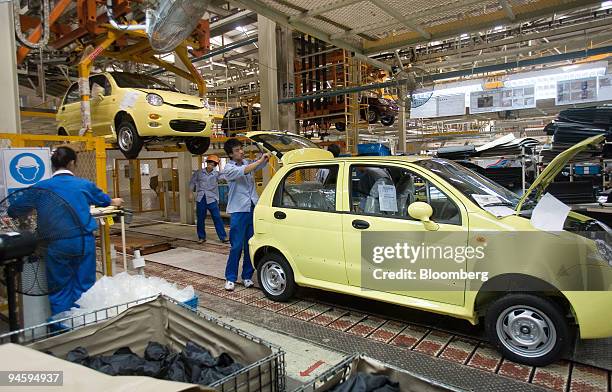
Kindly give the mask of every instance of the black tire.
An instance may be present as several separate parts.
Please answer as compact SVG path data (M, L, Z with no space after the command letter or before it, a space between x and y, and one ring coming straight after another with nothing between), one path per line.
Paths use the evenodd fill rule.
M512 293L498 299L489 306L485 316L485 328L489 339L507 359L532 366L545 366L558 360L568 350L571 340L571 333L565 313L559 305L545 298L530 294ZM507 323L511 315L513 319L513 323ZM530 340L534 347L530 348L527 344ZM512 336L509 332L521 334ZM542 339L538 339L541 335Z
M123 119L120 123L117 129L117 143L120 150L127 159L136 159L138 156L143 146L143 140L139 135L135 126L131 120L127 119Z
M201 155L205 153L208 149L210 145L210 138L206 137L191 137L185 139L185 143L188 150L191 154L197 155Z
M69 136L67 132L64 128L59 128L58 131L58 136Z
M335 125L336 130L341 132L346 130L346 124L343 122L337 122L333 125Z
M391 115L386 115L388 116L382 116L380 120L381 124L385 126L392 126L395 121L395 116Z
M378 122L379 118L379 117L378 113L374 110L369 110L367 113L367 120L369 124L374 124Z
M293 272L288 262L280 255L276 253L267 253L262 258L257 267L258 281L264 293L269 299L280 302L284 302L290 299L294 294L297 288L294 278Z

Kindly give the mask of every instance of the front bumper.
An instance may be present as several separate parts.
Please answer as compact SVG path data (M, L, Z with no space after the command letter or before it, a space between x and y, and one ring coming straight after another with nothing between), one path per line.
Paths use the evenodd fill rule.
M591 339L612 337L612 322L610 322L609 312L612 307L612 291L572 291L568 292L562 292L571 304L577 322L579 327L581 339Z
M150 108L142 113L133 115L140 137L211 137L213 132L213 118L207 111L191 110L175 111L163 110L163 107L156 110Z

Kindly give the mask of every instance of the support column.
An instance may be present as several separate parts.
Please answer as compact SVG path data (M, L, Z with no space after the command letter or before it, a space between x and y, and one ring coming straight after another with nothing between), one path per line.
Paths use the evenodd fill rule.
M180 222L186 224L192 224L195 222L194 215L194 209L193 204L189 202L188 197L190 192L189 187L189 182L191 178L193 170L192 158L192 154L186 151L178 153L179 198Z
M0 53L4 53L0 58L0 85L3 89L3 105L0 105L0 132L9 133L21 133L20 115L19 106L19 91L17 78L16 57L15 32L14 27L12 1L0 0Z
M175 77L176 88L182 93L189 94L190 92L190 81L177 75ZM181 69L182 70L188 71L187 67L183 64L181 60L175 54L175 58L174 63L176 67Z
M295 52L294 43L292 35L293 31L287 27L281 26L279 30L277 42L278 66L279 89L278 96L284 98L294 97L295 92L295 85L294 66ZM296 133L295 104L278 105L279 111L279 129L288 131Z
M404 100L404 105L400 106L400 109L398 113L398 140L397 153L406 153L406 141L407 125L407 121L410 115L410 104ZM406 86L402 84L400 87L400 96L404 98L407 94Z
M275 130L279 129L278 84L277 56L276 33L276 23L258 14L258 35L259 57L260 64L259 68L260 88L261 120L261 126L262 130Z

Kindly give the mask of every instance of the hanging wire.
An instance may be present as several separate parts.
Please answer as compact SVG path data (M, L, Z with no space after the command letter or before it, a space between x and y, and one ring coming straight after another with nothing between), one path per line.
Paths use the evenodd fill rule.
M21 12L19 0L12 0L13 6L16 39L24 46L30 49L41 49L48 44L50 33L49 6L49 0L43 0L42 3L43 8L42 13L41 23L43 27L43 32L41 38L38 43L33 43L27 39L22 32L20 20Z

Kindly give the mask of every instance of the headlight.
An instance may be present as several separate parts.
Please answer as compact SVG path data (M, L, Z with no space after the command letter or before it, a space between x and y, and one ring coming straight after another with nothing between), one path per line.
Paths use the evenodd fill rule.
M600 257L604 260L612 267L612 248L605 241L600 239L596 239L595 241Z
M152 94L147 94L146 99L148 103L154 106L161 106L163 103L163 98L157 94L156 94L150 93Z
M208 98L205 98L201 99L201 102L204 108L210 109L210 104L209 106Z

